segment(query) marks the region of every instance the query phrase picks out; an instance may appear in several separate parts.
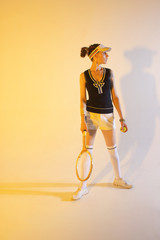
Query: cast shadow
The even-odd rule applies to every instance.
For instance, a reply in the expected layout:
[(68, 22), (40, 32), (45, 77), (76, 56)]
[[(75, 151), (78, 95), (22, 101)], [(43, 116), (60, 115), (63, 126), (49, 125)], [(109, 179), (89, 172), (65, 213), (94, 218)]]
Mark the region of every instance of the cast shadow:
[[(35, 190), (30, 190), (32, 188), (65, 188), (72, 187), (76, 187), (79, 185), (72, 183), (0, 183), (0, 196), (1, 194), (10, 195), (32, 195), (47, 196), (56, 197), (60, 199), (62, 201), (72, 201), (72, 198), (73, 192), (57, 191), (53, 191)], [(29, 188), (29, 191), (28, 189), (26, 188)]]
[[(58, 191), (53, 191), (35, 190), (36, 189), (31, 190), (31, 188), (63, 188), (74, 187), (78, 187), (78, 184), (70, 183), (0, 183), (0, 195), (22, 195), (41, 196), (47, 196), (59, 198), (62, 201), (68, 202), (73, 201), (73, 198), (72, 197), (74, 192)], [(110, 183), (98, 183), (96, 184), (92, 183), (87, 186), (90, 188), (94, 187), (92, 186), (99, 187), (103, 187), (108, 188), (106, 187), (113, 188), (119, 188)]]
[[(104, 183), (93, 183), (89, 184), (89, 187), (99, 187), (110, 188), (114, 188), (118, 189), (116, 188), (124, 190), (125, 188), (120, 186), (116, 186), (112, 184), (114, 183), (108, 183), (110, 182), (106, 183), (108, 182)], [(132, 189), (135, 187), (133, 186), (131, 189)]]
[[(100, 179), (102, 179), (108, 174), (112, 171), (113, 171), (112, 168), (111, 163), (107, 163), (106, 165), (98, 174), (91, 182), (91, 183), (88, 185), (92, 187), (96, 186), (100, 186), (98, 182), (102, 180)], [(112, 183), (104, 183), (104, 185), (108, 186), (109, 187), (113, 186)], [(103, 185), (103, 183), (101, 184)]]
[[(123, 101), (126, 112), (126, 117), (127, 123), (129, 130), (126, 134), (121, 134), (119, 142), (119, 153), (122, 164), (121, 163), (122, 168), (124, 166), (128, 168), (125, 174), (127, 177), (137, 173), (138, 168), (139, 169), (148, 153), (154, 138), (156, 122), (156, 118), (160, 116), (160, 107), (157, 99), (156, 92), (156, 87), (155, 80), (154, 76), (150, 73), (145, 70), (150, 69), (154, 52), (149, 49), (142, 47), (137, 47), (132, 50), (125, 52), (125, 57), (129, 59), (132, 65), (132, 68), (130, 72), (120, 80), (120, 86), (122, 94)], [(124, 161), (128, 154), (128, 157), (127, 161)], [(153, 159), (150, 160), (153, 161)]]
[[(120, 157), (121, 163), (121, 169), (125, 168), (125, 171), (122, 176), (126, 179), (133, 175), (135, 179), (138, 171), (149, 151), (154, 138), (156, 123), (156, 119), (160, 117), (160, 108), (156, 94), (156, 88), (155, 79), (153, 75), (146, 70), (151, 68), (153, 55), (155, 54), (152, 50), (142, 47), (137, 47), (132, 50), (124, 53), (125, 57), (128, 58), (132, 65), (131, 71), (120, 80), (120, 86), (122, 94), (123, 101), (126, 113), (126, 119), (129, 130), (126, 134), (121, 133), (120, 136), (118, 149)], [(99, 173), (91, 183), (92, 187), (111, 171), (113, 171), (111, 165), (107, 164)]]

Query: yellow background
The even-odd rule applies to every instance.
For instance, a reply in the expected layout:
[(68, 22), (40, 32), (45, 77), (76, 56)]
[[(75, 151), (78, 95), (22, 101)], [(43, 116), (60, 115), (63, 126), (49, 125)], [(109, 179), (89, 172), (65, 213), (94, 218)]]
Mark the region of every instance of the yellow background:
[[(119, 89), (119, 79), (130, 70), (130, 64), (124, 56), (124, 51), (133, 49), (137, 46), (142, 46), (150, 49), (156, 51), (154, 61), (150, 69), (158, 81), (160, 75), (158, 70), (159, 50), (159, 1), (153, 1), (137, 2), (129, 1), (71, 1), (1, 1), (0, 16), (1, 21), (0, 58), (0, 75), (1, 86), (0, 90), (1, 128), (0, 140), (1, 144), (0, 158), (1, 160), (1, 168), (0, 181), (8, 181), (53, 180), (56, 178), (61, 179), (61, 172), (59, 168), (65, 167), (69, 172), (64, 172), (65, 177), (71, 177), (72, 171), (69, 170), (73, 164), (74, 152), (76, 155), (79, 148), (80, 135), (79, 128), (80, 123), (79, 114), (79, 77), (80, 73), (89, 67), (90, 63), (89, 59), (83, 59), (79, 57), (80, 48), (84, 46), (88, 46), (93, 43), (99, 42), (112, 47), (112, 51), (108, 63), (108, 67), (112, 68), (115, 74), (117, 81), (117, 87), (121, 97), (121, 92)], [(125, 105), (122, 98), (123, 109), (125, 112)]]
[[(109, 55), (108, 67), (113, 69), (116, 80), (117, 90), (120, 97), (125, 117), (128, 121), (130, 130), (125, 138), (120, 136), (118, 117), (116, 113), (117, 135), (118, 146), (123, 140), (127, 149), (133, 138), (141, 138), (142, 146), (137, 146), (139, 142), (134, 142), (135, 146), (125, 155), (122, 173), (133, 181), (139, 181), (137, 185), (142, 187), (146, 180), (153, 179), (152, 183), (159, 182), (159, 139), (160, 124), (159, 117), (160, 110), (159, 106), (160, 100), (160, 73), (159, 69), (160, 55), (160, 17), (159, 13), (160, 5), (159, 0), (146, 0), (141, 1), (135, 0), (110, 1), (102, 0), (64, 0), (57, 1), (46, 0), (12, 1), (0, 1), (0, 149), (0, 179), (1, 187), (7, 186), (6, 183), (11, 183), (15, 186), (23, 187), (28, 183), (27, 187), (47, 187), (61, 186), (57, 183), (73, 183), (67, 186), (75, 187), (74, 183), (77, 181), (75, 173), (75, 160), (81, 148), (79, 97), (79, 74), (90, 67), (90, 60), (86, 58), (80, 58), (80, 48), (95, 43), (100, 43), (113, 48)], [(96, 194), (90, 200), (92, 204), (86, 215), (83, 215), (84, 205), (74, 209), (67, 202), (67, 208), (56, 201), (53, 209), (51, 211), (52, 202), (51, 198), (45, 202), (44, 198), (37, 203), (36, 199), (27, 201), (28, 207), (24, 208), (22, 201), (26, 201), (30, 195), (41, 195), (39, 192), (32, 193), (29, 189), (29, 192), (14, 192), (24, 195), (19, 204), (4, 197), (6, 193), (2, 191), (3, 199), (12, 211), (3, 212), (4, 220), (3, 229), (1, 235), (3, 240), (33, 239), (37, 240), (64, 239), (81, 239), (66, 233), (69, 226), (68, 217), (73, 210), (73, 217), (71, 222), (78, 233), (78, 225), (83, 226), (82, 234), (86, 224), (93, 220), (92, 227), (99, 226), (102, 235), (99, 235), (98, 230), (91, 235), (92, 228), (88, 224), (87, 240), (94, 239), (117, 239), (159, 239), (151, 234), (158, 231), (158, 224), (148, 228), (149, 223), (136, 229), (138, 238), (133, 238), (129, 231), (134, 228), (129, 227), (127, 237), (120, 230), (116, 232), (113, 225), (109, 226), (111, 218), (122, 222), (122, 213), (111, 211), (108, 205), (106, 211), (105, 220), (109, 227), (109, 235), (105, 235), (106, 228), (101, 221), (104, 211), (97, 204), (100, 199), (105, 206), (105, 201)], [(110, 166), (108, 175), (102, 173), (96, 177), (106, 164), (106, 149), (102, 135), (98, 133), (95, 145), (95, 170), (93, 174), (96, 182), (113, 180), (113, 173)], [(143, 214), (132, 218), (135, 225), (138, 218), (142, 224), (146, 209), (150, 209), (146, 212), (156, 221), (151, 208), (147, 208), (148, 204), (154, 204), (156, 214), (158, 205), (153, 202), (148, 192), (141, 195), (141, 189), (137, 187), (138, 193), (132, 193), (132, 199), (136, 198), (137, 204), (141, 198), (142, 206), (138, 206), (137, 211), (142, 210)], [(146, 151), (140, 166), (136, 156), (130, 168), (131, 176), (128, 172), (128, 160), (134, 151), (135, 147)], [(145, 73), (154, 85), (154, 92), (149, 99), (151, 106), (157, 106), (154, 112), (144, 104), (153, 89), (145, 86)], [(144, 67), (144, 72), (134, 78), (132, 71), (134, 63), (138, 69), (147, 61), (149, 65)], [(140, 81), (140, 97), (136, 97), (136, 91), (133, 99), (130, 98), (133, 81), (137, 81), (133, 86), (137, 89)], [(113, 192), (107, 198), (108, 204), (117, 204), (117, 196)], [(123, 91), (121, 85), (126, 76), (133, 80), (130, 84), (123, 85)], [(123, 195), (121, 191), (119, 198), (121, 206), (125, 206)], [(140, 105), (141, 99), (144, 103), (138, 111), (132, 107), (133, 101), (136, 107)], [(123, 208), (126, 217), (122, 224), (125, 229), (128, 209)], [(20, 228), (12, 226), (15, 218)], [(74, 224), (77, 214), (81, 221)], [(146, 52), (150, 52), (151, 57), (146, 60)], [(63, 212), (62, 219), (59, 214), (59, 208)], [(147, 127), (141, 129), (143, 123), (147, 123)], [(27, 225), (30, 221), (31, 215), (33, 225)], [(14, 210), (18, 204), (21, 210)], [(127, 57), (130, 52), (132, 61)], [(126, 101), (123, 96), (122, 92), (129, 94), (125, 95)], [(143, 204), (146, 199), (149, 199), (145, 206)], [(135, 119), (139, 121), (139, 126), (134, 121)], [(143, 111), (147, 117), (142, 118)], [(94, 215), (92, 209), (97, 209)], [(96, 218), (100, 222), (97, 226)], [(132, 51), (135, 55), (132, 60)], [(42, 195), (50, 195), (43, 192)], [(38, 232), (41, 227), (42, 233)], [(29, 226), (29, 233), (26, 226)], [(98, 201), (93, 203), (93, 199)], [(35, 226), (34, 231), (31, 226)], [(62, 231), (61, 226), (66, 231)]]

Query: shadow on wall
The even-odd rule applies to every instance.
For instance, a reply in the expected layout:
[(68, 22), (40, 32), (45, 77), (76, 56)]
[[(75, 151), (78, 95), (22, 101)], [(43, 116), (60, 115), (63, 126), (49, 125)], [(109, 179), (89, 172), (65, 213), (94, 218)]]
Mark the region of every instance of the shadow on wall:
[[(156, 95), (156, 89), (154, 76), (145, 70), (150, 68), (152, 63), (152, 59), (154, 52), (146, 48), (138, 47), (130, 51), (125, 51), (125, 57), (129, 59), (132, 63), (132, 67), (131, 71), (125, 76), (121, 79), (120, 84), (121, 89), (126, 111), (126, 117), (127, 123), (129, 130), (125, 136), (121, 134), (120, 138), (119, 147), (119, 152), (121, 160), (121, 166), (127, 167), (126, 175), (130, 176), (138, 170), (148, 153), (154, 137), (155, 131), (156, 116), (160, 116), (159, 112), (160, 112), (158, 101)], [(128, 157), (127, 161), (124, 160)]]

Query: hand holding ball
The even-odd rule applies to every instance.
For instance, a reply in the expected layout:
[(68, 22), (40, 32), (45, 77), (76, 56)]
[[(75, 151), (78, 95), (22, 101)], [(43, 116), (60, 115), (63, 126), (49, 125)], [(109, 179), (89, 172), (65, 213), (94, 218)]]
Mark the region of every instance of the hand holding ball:
[[(124, 133), (128, 131), (127, 125), (125, 124), (121, 124), (124, 126), (120, 128), (120, 131)], [(125, 122), (125, 119), (122, 118), (118, 120), (121, 122)]]
[(121, 132), (125, 133), (127, 131), (126, 127), (121, 128), (123, 127), (120, 128)]

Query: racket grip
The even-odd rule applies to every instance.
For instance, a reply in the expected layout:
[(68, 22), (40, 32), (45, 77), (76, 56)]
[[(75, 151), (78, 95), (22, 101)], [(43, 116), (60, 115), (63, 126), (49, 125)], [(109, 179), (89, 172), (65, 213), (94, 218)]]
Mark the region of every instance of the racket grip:
[(83, 133), (83, 149), (86, 149), (86, 130), (84, 130)]

